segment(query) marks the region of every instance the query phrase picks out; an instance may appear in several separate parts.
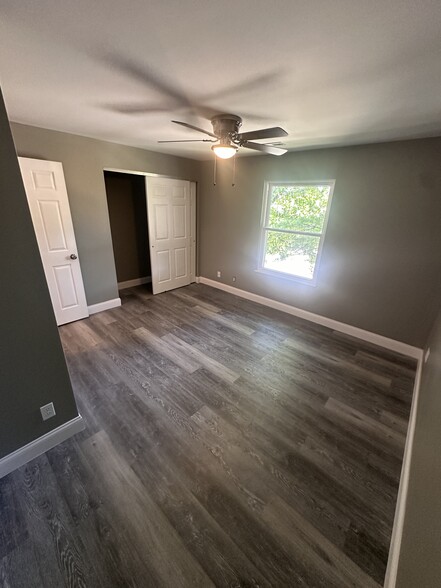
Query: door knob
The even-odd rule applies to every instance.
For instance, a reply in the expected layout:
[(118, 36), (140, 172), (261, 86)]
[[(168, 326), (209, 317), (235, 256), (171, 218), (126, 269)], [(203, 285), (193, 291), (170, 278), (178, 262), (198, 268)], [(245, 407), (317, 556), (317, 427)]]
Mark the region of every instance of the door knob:
[(71, 254), (70, 257), (70, 259), (75, 260), (77, 259), (77, 255), (73, 254)]

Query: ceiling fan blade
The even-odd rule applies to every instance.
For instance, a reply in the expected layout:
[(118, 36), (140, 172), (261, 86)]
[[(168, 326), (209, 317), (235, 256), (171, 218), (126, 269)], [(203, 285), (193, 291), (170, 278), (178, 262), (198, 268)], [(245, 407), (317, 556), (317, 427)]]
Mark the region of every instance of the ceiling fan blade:
[(161, 143), (174, 143), (193, 142), (207, 142), (214, 143), (218, 141), (207, 139), (201, 139), (199, 140), (160, 140), (156, 142)]
[(263, 152), (268, 154), (280, 156), (287, 152), (287, 149), (283, 149), (269, 145), (256, 143), (247, 141), (241, 143), (241, 146), (251, 149)]
[(285, 130), (280, 127), (271, 127), (273, 128), (262, 129), (254, 131), (242, 133), (237, 136), (240, 141), (245, 140), (247, 141), (253, 139), (263, 139), (270, 138), (287, 136), (289, 134)]
[(172, 122), (199, 132), (201, 132), (217, 139), (218, 137), (214, 134), (210, 132), (195, 126), (187, 123), (174, 120), (170, 121)]

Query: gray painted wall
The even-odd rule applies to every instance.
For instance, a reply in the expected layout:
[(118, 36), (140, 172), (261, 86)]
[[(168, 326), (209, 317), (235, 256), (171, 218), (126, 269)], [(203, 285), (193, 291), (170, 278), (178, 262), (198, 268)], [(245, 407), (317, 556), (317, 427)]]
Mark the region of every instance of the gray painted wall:
[[(238, 277), (235, 286), (354, 326), (420, 347), (425, 343), (435, 316), (441, 292), (440, 274), (441, 264), (441, 138), (289, 153), (281, 157), (257, 156), (238, 159), (236, 186), (231, 188), (232, 168), (231, 160), (218, 162), (217, 185), (213, 187), (213, 163), (201, 163), (199, 267), (201, 276), (216, 279), (216, 270), (222, 270), (222, 281), (231, 284), (232, 275)], [(316, 287), (256, 273), (264, 181), (298, 181), (336, 179), (336, 184), (318, 280)]]
[[(23, 185), (13, 142), (2, 97), (0, 92), (0, 273), (2, 280), (0, 295), (0, 458), (10, 453), (78, 415), (57, 329)], [(42, 423), (39, 407), (51, 401), (55, 402), (56, 417)]]
[(89, 305), (112, 299), (118, 296), (117, 283), (111, 237), (103, 170), (109, 168), (124, 170), (148, 172), (195, 181), (198, 180), (199, 163), (194, 161), (65, 133), (13, 123), (11, 126), (18, 154), (23, 156), (62, 162), (64, 170), (72, 216), (77, 242), (87, 300)]
[(147, 218), (147, 207), (145, 181), (144, 176), (105, 172), (105, 182), (115, 264), (118, 283), (151, 276), (150, 257)]
[(428, 343), (431, 351), (429, 359), (423, 370), (412, 457), (408, 496), (396, 588), (434, 588), (441, 585), (441, 431), (441, 313), (440, 311)]

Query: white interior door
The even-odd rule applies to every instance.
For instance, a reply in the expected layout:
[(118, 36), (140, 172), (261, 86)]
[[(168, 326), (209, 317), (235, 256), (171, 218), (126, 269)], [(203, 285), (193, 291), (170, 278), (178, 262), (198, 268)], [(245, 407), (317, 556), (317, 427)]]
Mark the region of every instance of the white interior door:
[(153, 294), (155, 294), (188, 285), (192, 281), (191, 270), (191, 229), (190, 182), (181, 180), (156, 177), (147, 177), (147, 184), (148, 226), (151, 254), (152, 284)]
[(76, 244), (63, 170), (61, 163), (19, 157), (19, 162), (42, 261), (57, 323), (59, 325), (74, 321), (89, 316)]

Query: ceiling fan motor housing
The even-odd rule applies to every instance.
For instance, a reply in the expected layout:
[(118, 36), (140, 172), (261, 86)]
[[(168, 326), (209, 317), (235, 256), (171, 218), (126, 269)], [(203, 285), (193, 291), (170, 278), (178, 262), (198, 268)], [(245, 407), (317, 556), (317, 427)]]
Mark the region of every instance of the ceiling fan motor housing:
[(214, 134), (220, 139), (221, 143), (227, 144), (231, 141), (234, 141), (239, 131), (242, 121), (241, 117), (235, 115), (227, 114), (220, 114), (215, 116), (211, 120)]

